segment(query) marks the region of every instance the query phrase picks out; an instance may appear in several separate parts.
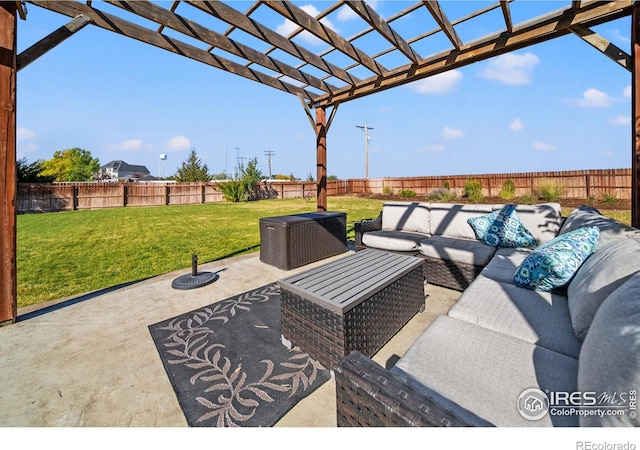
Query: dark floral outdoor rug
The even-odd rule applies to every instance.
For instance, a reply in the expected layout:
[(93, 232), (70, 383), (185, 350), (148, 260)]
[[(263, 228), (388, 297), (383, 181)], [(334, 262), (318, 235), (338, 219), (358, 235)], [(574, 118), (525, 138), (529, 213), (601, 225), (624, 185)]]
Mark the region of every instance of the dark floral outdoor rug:
[(327, 381), (331, 372), (297, 348), (288, 349), (281, 343), (280, 298), (279, 289), (275, 284), (271, 284), (149, 326), (150, 331), (189, 426), (234, 427), (261, 427), (272, 426), (298, 402)]

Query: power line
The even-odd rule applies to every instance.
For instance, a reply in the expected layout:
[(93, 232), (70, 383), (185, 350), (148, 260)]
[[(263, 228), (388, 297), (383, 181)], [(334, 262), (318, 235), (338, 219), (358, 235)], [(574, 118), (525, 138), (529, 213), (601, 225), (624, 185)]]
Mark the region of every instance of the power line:
[(371, 138), (371, 137), (368, 132), (369, 130), (373, 130), (372, 126), (371, 128), (367, 126), (366, 122), (364, 126), (356, 126), (359, 128), (363, 130), (364, 131), (365, 145), (365, 178), (369, 178), (368, 157), (368, 144)]
[(275, 156), (275, 152), (269, 149), (270, 150), (265, 151), (265, 155), (267, 156), (267, 162), (269, 170), (269, 179), (272, 179), (272, 166), (271, 166), (273, 161), (272, 157)]

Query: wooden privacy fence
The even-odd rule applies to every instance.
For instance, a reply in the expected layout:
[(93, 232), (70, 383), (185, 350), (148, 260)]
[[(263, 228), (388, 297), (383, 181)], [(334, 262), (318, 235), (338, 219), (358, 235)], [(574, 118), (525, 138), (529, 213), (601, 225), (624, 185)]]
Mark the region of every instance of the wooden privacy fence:
[[(395, 178), (332, 180), (327, 182), (327, 192), (329, 196), (366, 193), (381, 194), (396, 194), (404, 190), (411, 190), (421, 197), (448, 185), (449, 189), (462, 194), (466, 180), (476, 180), (481, 183), (483, 196), (498, 196), (505, 180), (512, 180), (516, 186), (516, 196), (533, 193), (546, 182), (561, 186), (561, 198), (601, 198), (604, 194), (620, 199), (631, 199), (631, 168), (574, 171), (461, 175)], [(87, 182), (89, 183), (18, 184), (18, 209), (19, 213), (93, 209), (134, 206), (156, 206), (224, 202), (221, 191), (216, 190), (216, 182), (202, 183), (145, 182), (115, 183)], [(300, 182), (274, 181), (261, 183), (261, 190), (264, 198), (310, 198), (316, 195), (316, 182)]]

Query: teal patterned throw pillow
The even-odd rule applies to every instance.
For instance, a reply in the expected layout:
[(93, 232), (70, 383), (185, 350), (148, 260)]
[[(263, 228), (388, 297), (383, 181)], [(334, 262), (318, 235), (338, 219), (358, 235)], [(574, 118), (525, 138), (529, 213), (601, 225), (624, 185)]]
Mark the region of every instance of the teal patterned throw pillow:
[(596, 250), (599, 241), (600, 233), (598, 226), (580, 228), (563, 234), (533, 250), (519, 266), (514, 276), (513, 280), (516, 285), (521, 287), (539, 291), (549, 291), (555, 288), (563, 286), (568, 283), (585, 260)]
[(508, 248), (528, 247), (537, 245), (537, 241), (521, 222), (516, 212), (516, 205), (512, 204), (508, 204), (499, 210), (483, 216), (468, 219), (467, 221), (473, 229), (477, 239), (486, 244), (497, 247)]

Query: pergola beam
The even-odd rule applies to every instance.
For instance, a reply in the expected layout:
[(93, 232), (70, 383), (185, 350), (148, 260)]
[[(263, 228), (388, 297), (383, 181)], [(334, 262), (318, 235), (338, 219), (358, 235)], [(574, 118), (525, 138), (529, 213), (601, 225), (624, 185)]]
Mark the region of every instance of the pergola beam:
[(202, 26), (177, 14), (173, 11), (165, 9), (153, 3), (140, 1), (118, 1), (110, 0), (106, 2), (135, 13), (141, 17), (160, 23), (164, 27), (169, 28), (203, 42), (260, 65), (266, 68), (283, 74), (325, 92), (331, 92), (333, 87), (314, 76), (305, 73), (271, 57), (265, 55), (252, 48)]
[(211, 66), (264, 84), (279, 90), (295, 94), (300, 94), (311, 100), (317, 95), (312, 94), (304, 89), (282, 81), (258, 71), (251, 69), (222, 57), (210, 53), (199, 48), (125, 20), (92, 8), (92, 7), (73, 1), (42, 1), (34, 0), (32, 3), (70, 17), (75, 17), (82, 14), (89, 16), (93, 19), (92, 25), (114, 32), (189, 58)]
[(510, 10), (509, 5), (509, 1), (511, 0), (500, 0), (500, 5), (505, 21), (506, 27), (508, 32), (512, 32), (513, 30), (513, 24)]
[(18, 71), (25, 67), (46, 53), (83, 28), (93, 21), (89, 16), (81, 14), (65, 25), (61, 27), (22, 52), (17, 57), (17, 69)]
[(365, 2), (347, 2), (345, 3), (375, 30), (379, 33), (397, 49), (413, 62), (417, 63), (420, 57), (404, 39), (390, 27), (388, 23), (382, 18)]
[(352, 100), (358, 98), (454, 69), (562, 36), (571, 32), (570, 27), (579, 24), (594, 25), (628, 15), (632, 0), (620, 0), (606, 3), (596, 2), (585, 4), (576, 12), (572, 7), (554, 12), (514, 28), (512, 33), (497, 33), (467, 44), (459, 50), (454, 49), (442, 52), (420, 61), (418, 65), (408, 64), (391, 71), (383, 77), (372, 77), (347, 88), (341, 88), (332, 95), (320, 95), (312, 105), (314, 107)]
[(438, 1), (432, 0), (423, 0), (423, 4), (429, 11), (442, 30), (452, 43), (456, 49), (460, 49), (463, 45), (461, 40), (450, 21), (442, 10)]
[(276, 0), (265, 0), (265, 4), (285, 18), (298, 25), (325, 42), (334, 47), (373, 72), (379, 75), (385, 74), (388, 70), (378, 63), (366, 53), (355, 47), (352, 43), (345, 39), (297, 6), (288, 1)]
[(593, 31), (589, 27), (579, 24), (570, 27), (570, 31), (601, 52), (606, 56), (626, 69), (630, 71), (632, 70), (632, 57), (624, 51)]
[(339, 67), (326, 61), (303, 47), (298, 45), (281, 35), (223, 3), (218, 1), (213, 2), (189, 1), (187, 3), (257, 38), (262, 40), (323, 71), (349, 84), (359, 81), (358, 79)]

